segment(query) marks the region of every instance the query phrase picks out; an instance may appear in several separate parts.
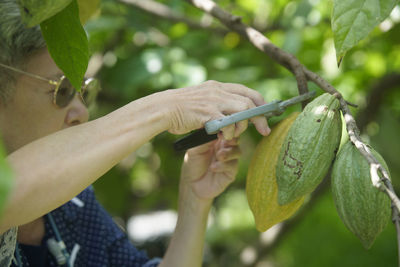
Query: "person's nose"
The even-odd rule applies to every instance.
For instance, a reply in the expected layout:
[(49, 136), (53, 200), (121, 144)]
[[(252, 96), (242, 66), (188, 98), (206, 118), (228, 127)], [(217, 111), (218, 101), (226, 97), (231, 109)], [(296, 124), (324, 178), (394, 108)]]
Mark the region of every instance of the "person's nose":
[(89, 117), (89, 113), (87, 108), (83, 103), (79, 94), (76, 94), (74, 98), (68, 107), (67, 106), (68, 110), (65, 120), (65, 122), (68, 126), (72, 126), (80, 124), (88, 121)]

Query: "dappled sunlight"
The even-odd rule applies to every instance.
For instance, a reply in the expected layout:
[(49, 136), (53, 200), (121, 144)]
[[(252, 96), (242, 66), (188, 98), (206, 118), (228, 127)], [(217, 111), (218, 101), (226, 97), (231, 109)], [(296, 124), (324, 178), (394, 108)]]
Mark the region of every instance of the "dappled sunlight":
[(257, 252), (255, 248), (250, 246), (248, 246), (244, 248), (240, 254), (240, 258), (242, 263), (245, 265), (249, 265), (254, 263), (257, 258)]
[(127, 224), (127, 232), (130, 239), (137, 243), (142, 243), (146, 241), (158, 238), (166, 235), (168, 236), (172, 234), (175, 228), (177, 220), (177, 215), (176, 211), (168, 210), (166, 211), (159, 211), (151, 213), (133, 216), (128, 219)]
[(260, 234), (260, 239), (261, 243), (265, 246), (269, 245), (274, 242), (276, 238), (281, 230), (283, 225), (283, 223), (278, 223), (270, 228), (266, 231)]

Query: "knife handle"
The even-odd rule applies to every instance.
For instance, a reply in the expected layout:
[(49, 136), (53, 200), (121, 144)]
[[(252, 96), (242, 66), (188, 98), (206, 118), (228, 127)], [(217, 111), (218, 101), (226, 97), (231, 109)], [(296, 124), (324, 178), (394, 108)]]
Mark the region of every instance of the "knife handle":
[(279, 103), (282, 101), (278, 100), (266, 104), (249, 109), (228, 115), (221, 118), (210, 121), (205, 123), (205, 129), (208, 134), (214, 134), (226, 126), (234, 124), (243, 120), (249, 119), (256, 116), (263, 115), (273, 112), (280, 111), (281, 109)]
[[(233, 124), (230, 119), (228, 120), (214, 120), (206, 123), (204, 128), (194, 131), (188, 135), (181, 138), (174, 142), (173, 146), (174, 146), (175, 151), (181, 151), (189, 149), (203, 144), (211, 141), (217, 139), (217, 133), (214, 132), (219, 130), (227, 125)], [(278, 116), (283, 113), (284, 109), (280, 108), (279, 109), (271, 108), (272, 111), (266, 113), (263, 115), (267, 118), (274, 116)], [(248, 113), (244, 113), (247, 115), (250, 115)]]
[(205, 128), (195, 131), (188, 135), (174, 142), (174, 148), (176, 151), (180, 151), (188, 149), (208, 142), (216, 139), (218, 131), (222, 128), (240, 121), (254, 117), (254, 116), (263, 115), (267, 118), (274, 116), (278, 116), (283, 113), (286, 107), (300, 102), (309, 99), (313, 97), (316, 93), (315, 90), (301, 95), (296, 96), (284, 101), (277, 100), (251, 109), (246, 110), (226, 116), (222, 118), (207, 122), (205, 125)]
[(204, 128), (202, 128), (174, 142), (173, 146), (174, 146), (175, 151), (181, 151), (186, 150), (191, 148), (211, 141), (217, 139), (217, 134), (208, 134)]

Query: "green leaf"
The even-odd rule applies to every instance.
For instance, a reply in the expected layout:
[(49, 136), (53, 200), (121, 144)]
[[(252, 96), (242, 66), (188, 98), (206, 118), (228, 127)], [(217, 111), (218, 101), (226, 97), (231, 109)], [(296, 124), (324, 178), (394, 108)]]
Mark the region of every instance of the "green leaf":
[(87, 69), (89, 58), (88, 40), (85, 32), (80, 22), (78, 6), (76, 0), (73, 0), (70, 5), (53, 17), (41, 23), (41, 28), (43, 36), (46, 41), (49, 52), (51, 56), (57, 65), (64, 73), (74, 87), (78, 90), (80, 90), (84, 75)]
[(27, 25), (28, 27), (32, 27), (39, 24), (45, 20), (53, 16), (62, 10), (71, 3), (72, 0), (17, 0), (20, 7), (22, 19)]
[(4, 206), (13, 186), (13, 174), (11, 169), (5, 159), (5, 153), (1, 140), (0, 141), (0, 216), (3, 212)]
[(82, 25), (84, 25), (86, 21), (96, 13), (99, 9), (100, 0), (78, 0), (79, 12), (80, 18)]
[(336, 55), (338, 64), (339, 66), (346, 52), (357, 44), (361, 40), (365, 38), (372, 30), (376, 26), (381, 22), (388, 17), (395, 6), (398, 2), (398, 0), (334, 0), (334, 3), (332, 17), (332, 27), (336, 51)]

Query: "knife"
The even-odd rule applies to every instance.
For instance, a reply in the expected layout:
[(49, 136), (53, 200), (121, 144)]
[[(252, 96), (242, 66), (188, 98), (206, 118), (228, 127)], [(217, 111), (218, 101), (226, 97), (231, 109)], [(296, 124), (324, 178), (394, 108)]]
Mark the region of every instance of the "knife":
[(227, 126), (238, 122), (244, 120), (249, 119), (253, 117), (263, 115), (268, 118), (275, 116), (278, 116), (284, 112), (286, 107), (296, 104), (309, 99), (315, 96), (316, 92), (312, 91), (307, 93), (299, 95), (283, 101), (281, 100), (276, 100), (272, 102), (253, 108), (249, 109), (226, 116), (219, 119), (213, 120), (205, 123), (205, 127), (199, 130), (197, 130), (182, 138), (181, 138), (174, 142), (174, 148), (176, 151), (180, 151), (184, 150), (206, 143), (215, 139), (217, 139), (217, 133), (223, 128)]

